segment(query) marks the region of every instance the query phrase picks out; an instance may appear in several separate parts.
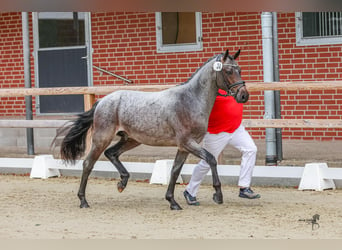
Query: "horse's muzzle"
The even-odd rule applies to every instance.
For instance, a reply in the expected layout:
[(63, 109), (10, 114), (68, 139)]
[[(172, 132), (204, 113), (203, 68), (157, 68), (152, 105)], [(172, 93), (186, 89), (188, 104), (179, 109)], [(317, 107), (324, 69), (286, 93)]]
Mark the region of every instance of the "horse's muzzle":
[(244, 90), (240, 89), (240, 90), (237, 94), (235, 98), (238, 103), (246, 103), (248, 101), (249, 97), (249, 93), (246, 91), (248, 90)]

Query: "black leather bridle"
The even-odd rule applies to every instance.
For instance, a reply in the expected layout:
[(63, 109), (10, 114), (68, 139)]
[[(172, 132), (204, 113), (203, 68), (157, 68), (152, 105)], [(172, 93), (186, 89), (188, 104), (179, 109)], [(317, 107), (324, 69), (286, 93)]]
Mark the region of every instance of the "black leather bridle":
[[(236, 82), (232, 84), (229, 84), (229, 81), (226, 81), (227, 77), (225, 77), (225, 74), (223, 70), (223, 66), (222, 69), (220, 71), (216, 71), (216, 83), (217, 81), (217, 72), (222, 72), (222, 77), (223, 75), (224, 82), (227, 86), (228, 89), (227, 94), (220, 94), (218, 91), (217, 95), (226, 97), (227, 96), (232, 96), (235, 98), (237, 95), (240, 89), (245, 86), (245, 81), (241, 80)], [(222, 55), (220, 55), (216, 58), (216, 62), (220, 62), (221, 60)], [(229, 65), (233, 67), (237, 67), (237, 65), (229, 64), (222, 64), (225, 65)], [(239, 86), (235, 92), (232, 89), (237, 86)]]

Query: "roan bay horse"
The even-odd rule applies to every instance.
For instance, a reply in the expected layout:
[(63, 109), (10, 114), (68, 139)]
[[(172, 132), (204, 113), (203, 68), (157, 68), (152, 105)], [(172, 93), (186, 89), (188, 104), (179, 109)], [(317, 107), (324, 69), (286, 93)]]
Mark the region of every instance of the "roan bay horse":
[[(228, 49), (226, 52), (212, 57), (205, 63), (184, 83), (166, 90), (155, 92), (127, 91), (116, 91), (102, 98), (93, 105), (92, 109), (81, 114), (74, 120), (62, 142), (60, 151), (62, 160), (73, 163), (82, 156), (85, 150), (87, 131), (92, 128), (92, 142), (90, 151), (83, 163), (83, 170), (78, 194), (81, 208), (89, 207), (85, 194), (88, 178), (95, 163), (103, 152), (117, 169), (121, 178), (117, 185), (118, 191), (122, 192), (127, 185), (129, 174), (118, 158), (121, 154), (141, 144), (156, 146), (176, 146), (178, 149), (171, 172), (171, 176), (165, 197), (169, 201), (171, 210), (181, 210), (180, 205), (174, 200), (174, 192), (176, 181), (187, 158), (190, 153), (208, 162), (211, 168), (215, 192), (213, 198), (216, 203), (223, 203), (223, 198), (220, 182), (217, 171), (217, 162), (213, 155), (201, 147), (200, 144), (207, 130), (209, 116), (219, 89), (225, 90), (228, 95), (234, 96), (237, 102), (242, 103), (247, 102), (249, 95), (244, 82), (241, 80), (240, 69), (235, 60), (240, 55), (240, 49), (233, 55), (229, 55)], [(115, 145), (108, 147), (115, 136), (119, 136), (120, 140)]]

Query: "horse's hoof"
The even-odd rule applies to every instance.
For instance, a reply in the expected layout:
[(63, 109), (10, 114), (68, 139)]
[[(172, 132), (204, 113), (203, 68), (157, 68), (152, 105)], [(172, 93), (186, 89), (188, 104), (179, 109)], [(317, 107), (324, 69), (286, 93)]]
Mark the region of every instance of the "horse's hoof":
[(123, 182), (118, 182), (117, 186), (118, 192), (122, 193), (121, 192), (125, 189), (125, 186), (121, 183)]
[(178, 204), (176, 205), (171, 205), (170, 208), (172, 210), (182, 210), (182, 206), (181, 208)]
[(90, 206), (89, 207), (88, 203), (81, 203), (80, 206), (80, 208), (89, 208)]
[(223, 198), (222, 195), (217, 195), (215, 192), (213, 195), (213, 199), (215, 203), (220, 204), (224, 203), (223, 202)]

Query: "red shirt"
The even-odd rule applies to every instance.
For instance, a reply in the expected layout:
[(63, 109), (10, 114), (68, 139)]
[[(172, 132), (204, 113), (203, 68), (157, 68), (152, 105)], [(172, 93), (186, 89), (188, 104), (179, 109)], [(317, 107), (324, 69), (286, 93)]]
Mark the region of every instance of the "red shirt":
[[(221, 96), (217, 96), (212, 110), (209, 119), (208, 128), (208, 132), (212, 134), (217, 134), (223, 132), (233, 133), (240, 125), (242, 121), (243, 107), (243, 103), (237, 103), (233, 96), (229, 96), (225, 97)], [(225, 92), (218, 91), (222, 94)]]

